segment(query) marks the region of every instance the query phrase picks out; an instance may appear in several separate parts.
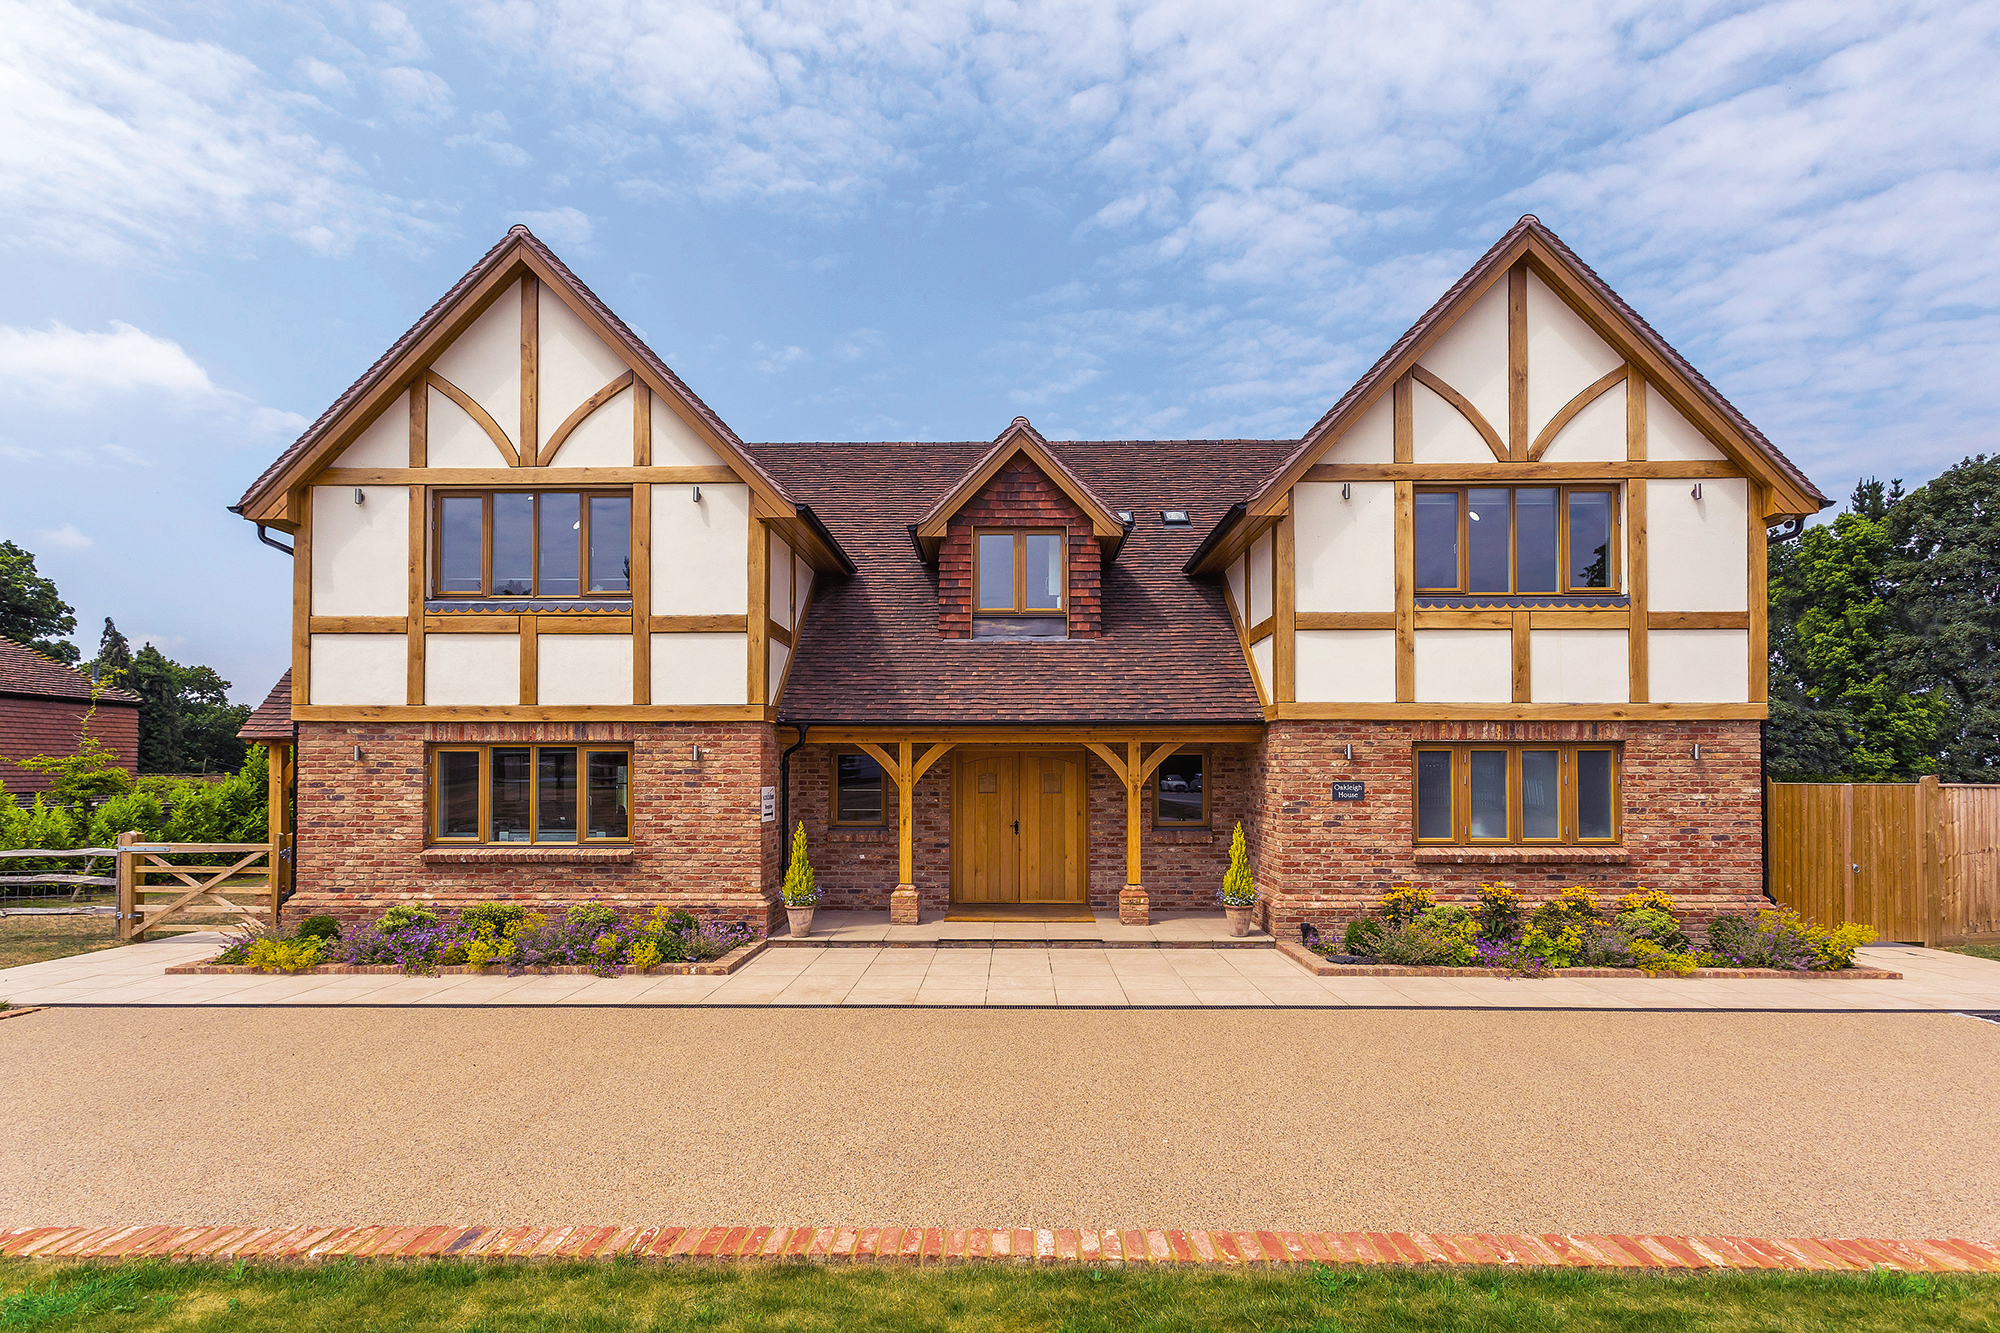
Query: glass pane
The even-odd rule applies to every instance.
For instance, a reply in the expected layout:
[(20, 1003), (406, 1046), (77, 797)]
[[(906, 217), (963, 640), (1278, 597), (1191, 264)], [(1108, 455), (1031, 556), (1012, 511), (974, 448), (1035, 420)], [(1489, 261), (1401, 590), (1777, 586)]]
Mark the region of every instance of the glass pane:
[(537, 751), (536, 795), (536, 842), (575, 842), (577, 827), (577, 751), (565, 748), (542, 748)]
[(1062, 536), (1058, 534), (1030, 534), (1025, 536), (1025, 576), (1026, 608), (1031, 609), (1056, 609), (1062, 607)]
[(1451, 803), (1452, 795), (1451, 753), (1447, 751), (1420, 751), (1417, 756), (1417, 829), (1419, 838), (1448, 840), (1453, 836)]
[(1014, 610), (1013, 555), (1014, 537), (1009, 534), (982, 534), (978, 538), (979, 589), (979, 609)]
[(441, 838), (464, 838), (475, 839), (479, 838), (478, 797), (478, 752), (457, 751), (438, 754), (437, 836)]
[(629, 497), (591, 497), (590, 502), (590, 549), (589, 592), (630, 592), (631, 513)]
[(587, 782), (587, 836), (594, 838), (626, 838), (629, 833), (628, 755), (623, 752), (593, 752), (588, 755)]
[(439, 504), (440, 567), (437, 587), (440, 593), (477, 593), (482, 590), (481, 559), (483, 500), (476, 496), (443, 497)]
[(494, 595), (525, 596), (532, 594), (534, 501), (533, 493), (497, 493), (493, 497), (492, 591)]
[(1521, 754), (1522, 788), (1523, 838), (1527, 840), (1553, 840), (1559, 837), (1559, 767), (1557, 751), (1529, 750)]
[(540, 508), (538, 565), (539, 583), (537, 591), (539, 596), (572, 596), (577, 594), (579, 586), (581, 523), (581, 497), (574, 493), (545, 493), (539, 496)]
[(1611, 497), (1609, 492), (1574, 492), (1569, 495), (1570, 588), (1611, 588)]
[(1469, 757), (1470, 778), (1468, 834), (1471, 839), (1505, 839), (1508, 835), (1507, 804), (1507, 778), (1508, 756), (1505, 751), (1473, 751)]
[(1579, 750), (1576, 755), (1578, 806), (1578, 837), (1585, 839), (1611, 839), (1614, 835), (1612, 756), (1607, 750)]
[(1468, 492), (1467, 529), (1468, 593), (1505, 593), (1509, 591), (1509, 489), (1473, 489)]
[(1515, 517), (1516, 575), (1515, 592), (1526, 593), (1558, 593), (1558, 527), (1557, 490), (1553, 488), (1521, 488), (1514, 492)]
[(1198, 754), (1172, 756), (1165, 760), (1157, 772), (1156, 812), (1159, 822), (1201, 823), (1203, 817), (1203, 756)]
[(490, 840), (496, 842), (527, 842), (530, 838), (531, 796), (531, 754), (527, 748), (496, 748), (491, 751)]
[(1457, 589), (1459, 584), (1458, 516), (1459, 496), (1454, 492), (1420, 492), (1415, 495), (1414, 526), (1416, 584), (1419, 589)]
[(883, 816), (883, 770), (875, 760), (866, 755), (843, 754), (836, 757), (836, 819), (842, 822), (865, 823), (880, 822)]

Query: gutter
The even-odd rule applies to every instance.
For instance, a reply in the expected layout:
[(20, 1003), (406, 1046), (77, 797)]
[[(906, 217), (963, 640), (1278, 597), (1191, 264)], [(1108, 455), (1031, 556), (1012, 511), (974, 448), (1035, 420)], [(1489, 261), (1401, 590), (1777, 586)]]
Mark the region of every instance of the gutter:
[(801, 504), (795, 506), (797, 512), (811, 530), (832, 550), (843, 566), (847, 574), (851, 576), (857, 572), (857, 567), (828, 529), (809, 506)]
[(1247, 503), (1240, 501), (1231, 505), (1224, 515), (1203, 539), (1182, 567), (1182, 574), (1191, 576), (1205, 557), (1247, 511)]
[(932, 564), (930, 557), (926, 554), (918, 537), (919, 524), (915, 523), (905, 525), (913, 549), (921, 564), (928, 566)]

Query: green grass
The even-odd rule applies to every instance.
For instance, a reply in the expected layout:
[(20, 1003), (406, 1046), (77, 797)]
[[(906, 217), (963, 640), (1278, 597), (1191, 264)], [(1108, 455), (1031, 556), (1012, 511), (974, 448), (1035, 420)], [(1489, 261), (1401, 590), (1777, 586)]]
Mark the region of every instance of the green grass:
[[(0, 917), (0, 969), (119, 947), (114, 918), (107, 914), (46, 916), (32, 915)], [(67, 896), (60, 900), (10, 900), (10, 906), (68, 905)], [(175, 927), (171, 925), (148, 938), (153, 939), (172, 938)]]
[(1958, 946), (1941, 946), (1944, 950), (1989, 960), (2000, 961), (2000, 944), (1971, 944)]
[(625, 1330), (928, 1330), (1072, 1333), (1194, 1333), (1221, 1330), (1359, 1333), (1363, 1330), (1583, 1331), (1992, 1329), (2000, 1326), (2000, 1278), (1901, 1275), (1724, 1274), (1628, 1275), (1572, 1270), (1541, 1272), (1370, 1270), (1223, 1272), (1014, 1268), (992, 1265), (923, 1270), (800, 1265), (643, 1266), (633, 1262), (530, 1265), (442, 1261), (402, 1265), (342, 1263), (318, 1267), (144, 1263), (102, 1266), (0, 1261), (0, 1330), (220, 1330), (293, 1333), (440, 1329), (452, 1333), (621, 1333)]

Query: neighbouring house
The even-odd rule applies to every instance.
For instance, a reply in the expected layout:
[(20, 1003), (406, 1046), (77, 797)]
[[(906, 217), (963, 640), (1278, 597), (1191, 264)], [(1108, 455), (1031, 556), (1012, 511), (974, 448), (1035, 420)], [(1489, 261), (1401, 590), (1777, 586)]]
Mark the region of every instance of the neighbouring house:
[(80, 672), (11, 640), (0, 639), (0, 788), (21, 798), (47, 791), (53, 783), (49, 775), (16, 766), (16, 761), (46, 755), (74, 755), (82, 747), (87, 717), (90, 735), (115, 755), (117, 764), (133, 774), (137, 772), (140, 697), (122, 689), (106, 688), (99, 693), (97, 711), (92, 715), (92, 680)]
[(1449, 899), (1501, 878), (1537, 897), (1569, 885), (1666, 888), (1698, 916), (1760, 902), (1767, 528), (1819, 511), (1826, 497), (1547, 228), (1523, 217), (1299, 440), (1050, 441), (1019, 417), (986, 442), (745, 443), (528, 230), (516, 226), (249, 488), (235, 512), (294, 537), (293, 663), (286, 694), (297, 741), (298, 892), (289, 910), (361, 916), (408, 898), (670, 903), (766, 928), (777, 920), (786, 829), (803, 822), (826, 906), (885, 910), (903, 921), (956, 904), (1085, 904), (1125, 916), (1214, 908), (1233, 825), (1243, 823), (1269, 927), (1343, 922), (1394, 883), (1423, 882)]

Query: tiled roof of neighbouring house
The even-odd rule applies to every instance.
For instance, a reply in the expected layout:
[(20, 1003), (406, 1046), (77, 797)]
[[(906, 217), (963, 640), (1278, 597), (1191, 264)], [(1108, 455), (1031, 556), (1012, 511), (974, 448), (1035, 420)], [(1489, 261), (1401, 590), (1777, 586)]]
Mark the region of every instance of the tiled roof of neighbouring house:
[[(88, 702), (91, 697), (91, 680), (87, 675), (16, 642), (0, 638), (0, 694)], [(100, 702), (117, 705), (136, 706), (142, 702), (137, 695), (122, 689), (108, 688), (100, 695)]]
[(291, 682), (289, 668), (279, 679), (265, 699), (251, 715), (237, 734), (239, 739), (249, 742), (278, 741), (291, 742), (294, 737), (294, 726), (291, 715)]
[[(993, 446), (990, 441), (949, 443), (790, 443), (749, 447), (799, 501), (810, 504), (857, 563), (857, 575), (818, 583), (779, 710), (784, 718), (831, 722), (1081, 723), (1091, 721), (1262, 722), (1262, 710), (1218, 583), (1187, 579), (1180, 566), (1240, 491), (1243, 479), (1271, 469), (1295, 441), (1050, 441), (1047, 448), (1112, 508), (1132, 511), (1136, 525), (1102, 575), (1103, 635), (1050, 642), (945, 639), (938, 633), (937, 570), (921, 561), (908, 529)], [(1190, 510), (1189, 526), (1163, 527), (1161, 509)]]

